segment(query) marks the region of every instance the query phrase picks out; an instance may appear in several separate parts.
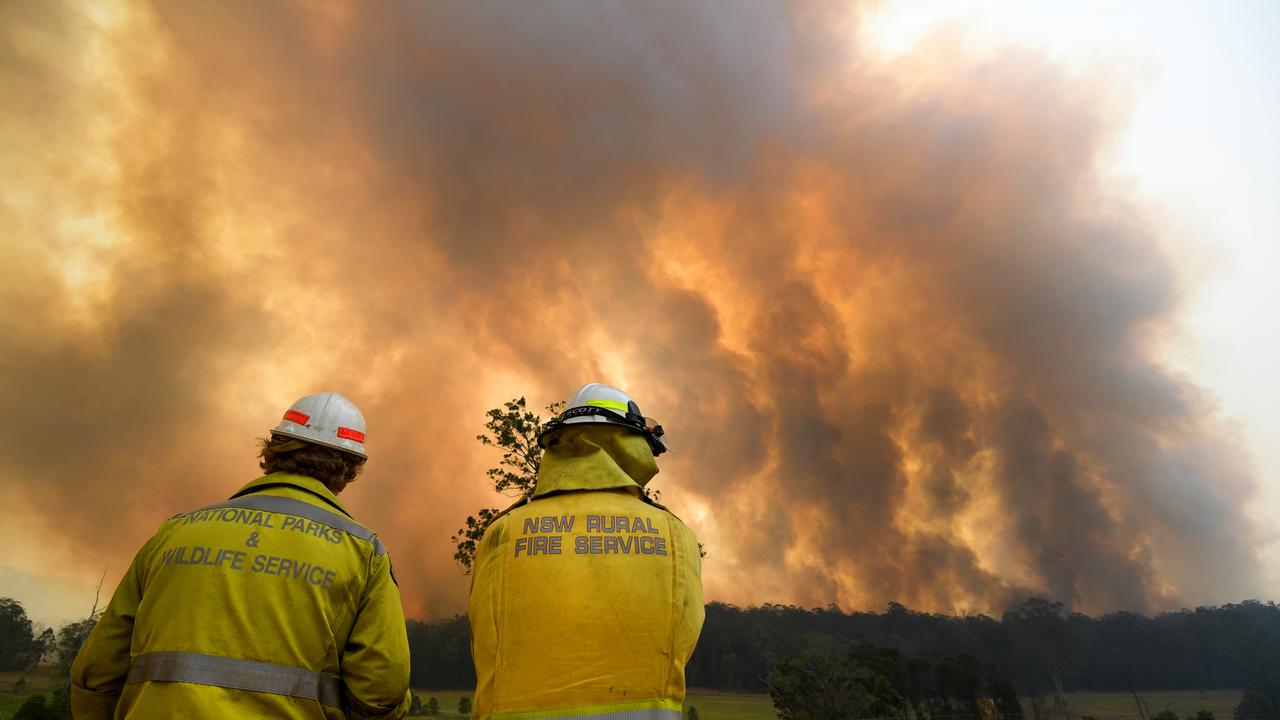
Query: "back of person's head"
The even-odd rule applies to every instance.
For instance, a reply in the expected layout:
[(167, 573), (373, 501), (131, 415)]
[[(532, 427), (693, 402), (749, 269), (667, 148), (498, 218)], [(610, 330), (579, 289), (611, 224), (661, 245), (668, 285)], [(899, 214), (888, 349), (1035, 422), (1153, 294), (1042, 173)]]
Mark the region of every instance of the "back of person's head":
[(367, 459), (365, 450), (366, 426), (364, 416), (350, 400), (335, 392), (322, 392), (305, 396), (297, 400), (286, 410), (277, 426), (271, 430), (270, 439), (260, 439), (260, 467), (268, 473), (283, 472), (311, 477), (322, 482), (335, 494), (340, 492), (358, 475)]
[(366, 459), (342, 451), (280, 435), (273, 434), (269, 439), (260, 439), (260, 466), (266, 474), (281, 472), (311, 477), (321, 482), (337, 495), (361, 472)]

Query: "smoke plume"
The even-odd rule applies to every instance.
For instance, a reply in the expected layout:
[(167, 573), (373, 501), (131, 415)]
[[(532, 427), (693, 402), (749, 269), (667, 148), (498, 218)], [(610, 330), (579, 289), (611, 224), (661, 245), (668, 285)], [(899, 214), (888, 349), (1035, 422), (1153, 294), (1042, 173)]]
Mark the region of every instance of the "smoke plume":
[(168, 515), (218, 500), (255, 475), (254, 445), (296, 396), (334, 388), (353, 398), (369, 418), (369, 466), (342, 498), (390, 547), (409, 613), (423, 618), (461, 611), (467, 589), (447, 539), (468, 512), (496, 503), (483, 478), (496, 456), (475, 442), (487, 409), (519, 394), (545, 405), (594, 379), (623, 386), (667, 428), (674, 449), (654, 485), (707, 545), (704, 573), (710, 599), (872, 608), (894, 600), (922, 609), (1002, 611), (1013, 599), (1040, 592), (1087, 611), (1148, 610), (1243, 598), (1259, 591), (1258, 533), (1243, 512), (1254, 482), (1238, 448), (1218, 427), (1212, 399), (1160, 364), (1159, 343), (1177, 328), (1181, 272), (1162, 248), (1159, 223), (1098, 179), (1097, 162), (1126, 119), (1127, 87), (1102, 75), (1069, 72), (1027, 52), (975, 60), (939, 41), (889, 66), (861, 52), (846, 5), (675, 2), (658, 5), (480, 2), (459, 3), (25, 3), (0, 5), (0, 168), (7, 185), (0, 197), (0, 394), (8, 414), (0, 440), (0, 493), (20, 542), (0, 550), (0, 563), (57, 575), (119, 578), (136, 548)]

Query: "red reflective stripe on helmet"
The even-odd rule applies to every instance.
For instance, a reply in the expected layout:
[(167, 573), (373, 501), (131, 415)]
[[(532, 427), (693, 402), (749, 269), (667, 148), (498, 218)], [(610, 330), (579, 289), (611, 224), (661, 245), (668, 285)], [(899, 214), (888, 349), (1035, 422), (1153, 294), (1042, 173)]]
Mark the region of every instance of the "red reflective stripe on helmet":
[(295, 423), (304, 425), (308, 423), (310, 418), (309, 415), (303, 413), (296, 410), (290, 409), (283, 416), (284, 419)]
[(342, 427), (338, 427), (337, 432), (337, 438), (349, 439), (363, 443), (365, 440), (365, 433), (350, 428)]

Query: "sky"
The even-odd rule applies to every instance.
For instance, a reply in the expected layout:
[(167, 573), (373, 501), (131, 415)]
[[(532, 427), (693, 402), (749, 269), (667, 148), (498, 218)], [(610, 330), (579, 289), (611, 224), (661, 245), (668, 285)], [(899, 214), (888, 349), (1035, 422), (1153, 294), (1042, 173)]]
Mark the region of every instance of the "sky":
[[(1264, 524), (1276, 522), (1280, 496), (1280, 383), (1273, 382), (1273, 370), (1280, 362), (1280, 333), (1257, 322), (1280, 305), (1274, 278), (1280, 267), (1280, 245), (1275, 242), (1280, 210), (1272, 195), (1280, 183), (1280, 145), (1273, 130), (1280, 122), (1280, 86), (1269, 77), (1280, 55), (1271, 40), (1280, 29), (1280, 8), (1269, 2), (1243, 2), (1226, 5), (1203, 2), (1044, 2), (1010, 3), (975, 0), (887, 2), (859, 28), (860, 36), (884, 62), (898, 61), (935, 34), (964, 45), (967, 53), (988, 54), (1019, 46), (1050, 56), (1058, 65), (1086, 69), (1102, 64), (1112, 72), (1136, 77), (1138, 90), (1126, 128), (1117, 135), (1101, 169), (1120, 187), (1136, 191), (1162, 217), (1174, 251), (1188, 258), (1180, 332), (1163, 348), (1165, 360), (1219, 398), (1221, 415), (1233, 423), (1255, 465), (1260, 488), (1249, 514)], [(1271, 586), (1280, 567), (1280, 546), (1273, 542), (1264, 546)]]
[(712, 1), (647, 9), (548, 2), (535, 14), (498, 1), (457, 6), (306, 4), (48, 3), (0, 8), (0, 177), (0, 337), (0, 392), (13, 418), (0, 440), (0, 502), (10, 509), (12, 541), (0, 549), (0, 595), (17, 596), (40, 622), (55, 623), (87, 612), (99, 577), (109, 592), (154, 527), (172, 514), (216, 501), (255, 476), (254, 443), (298, 395), (338, 389), (360, 405), (369, 421), (369, 468), (342, 498), (390, 547), (409, 614), (429, 619), (463, 611), (468, 581), (453, 564), (449, 536), (476, 507), (506, 503), (483, 484), (496, 455), (476, 442), (487, 409), (519, 395), (542, 407), (594, 379), (625, 387), (667, 430), (674, 448), (653, 485), (704, 542), (708, 598), (877, 610), (891, 600), (931, 612), (1000, 612), (1022, 596), (1045, 594), (1084, 612), (1155, 611), (1279, 595), (1275, 505), (1280, 498), (1275, 333), (1266, 326), (1276, 299), (1275, 206), (1278, 90), (1264, 79), (1279, 18), (1273, 6), (1148, 3), (743, 3), (729, 17)]

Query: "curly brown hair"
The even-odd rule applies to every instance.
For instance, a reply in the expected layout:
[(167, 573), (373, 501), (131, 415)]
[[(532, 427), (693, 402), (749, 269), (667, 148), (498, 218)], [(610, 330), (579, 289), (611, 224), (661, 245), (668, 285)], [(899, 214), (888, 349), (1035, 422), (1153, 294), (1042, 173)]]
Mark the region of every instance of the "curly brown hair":
[(334, 493), (338, 495), (361, 471), (367, 459), (313, 443), (298, 441), (293, 438), (272, 434), (269, 438), (259, 438), (260, 467), (267, 474), (282, 472), (306, 476), (320, 481)]

